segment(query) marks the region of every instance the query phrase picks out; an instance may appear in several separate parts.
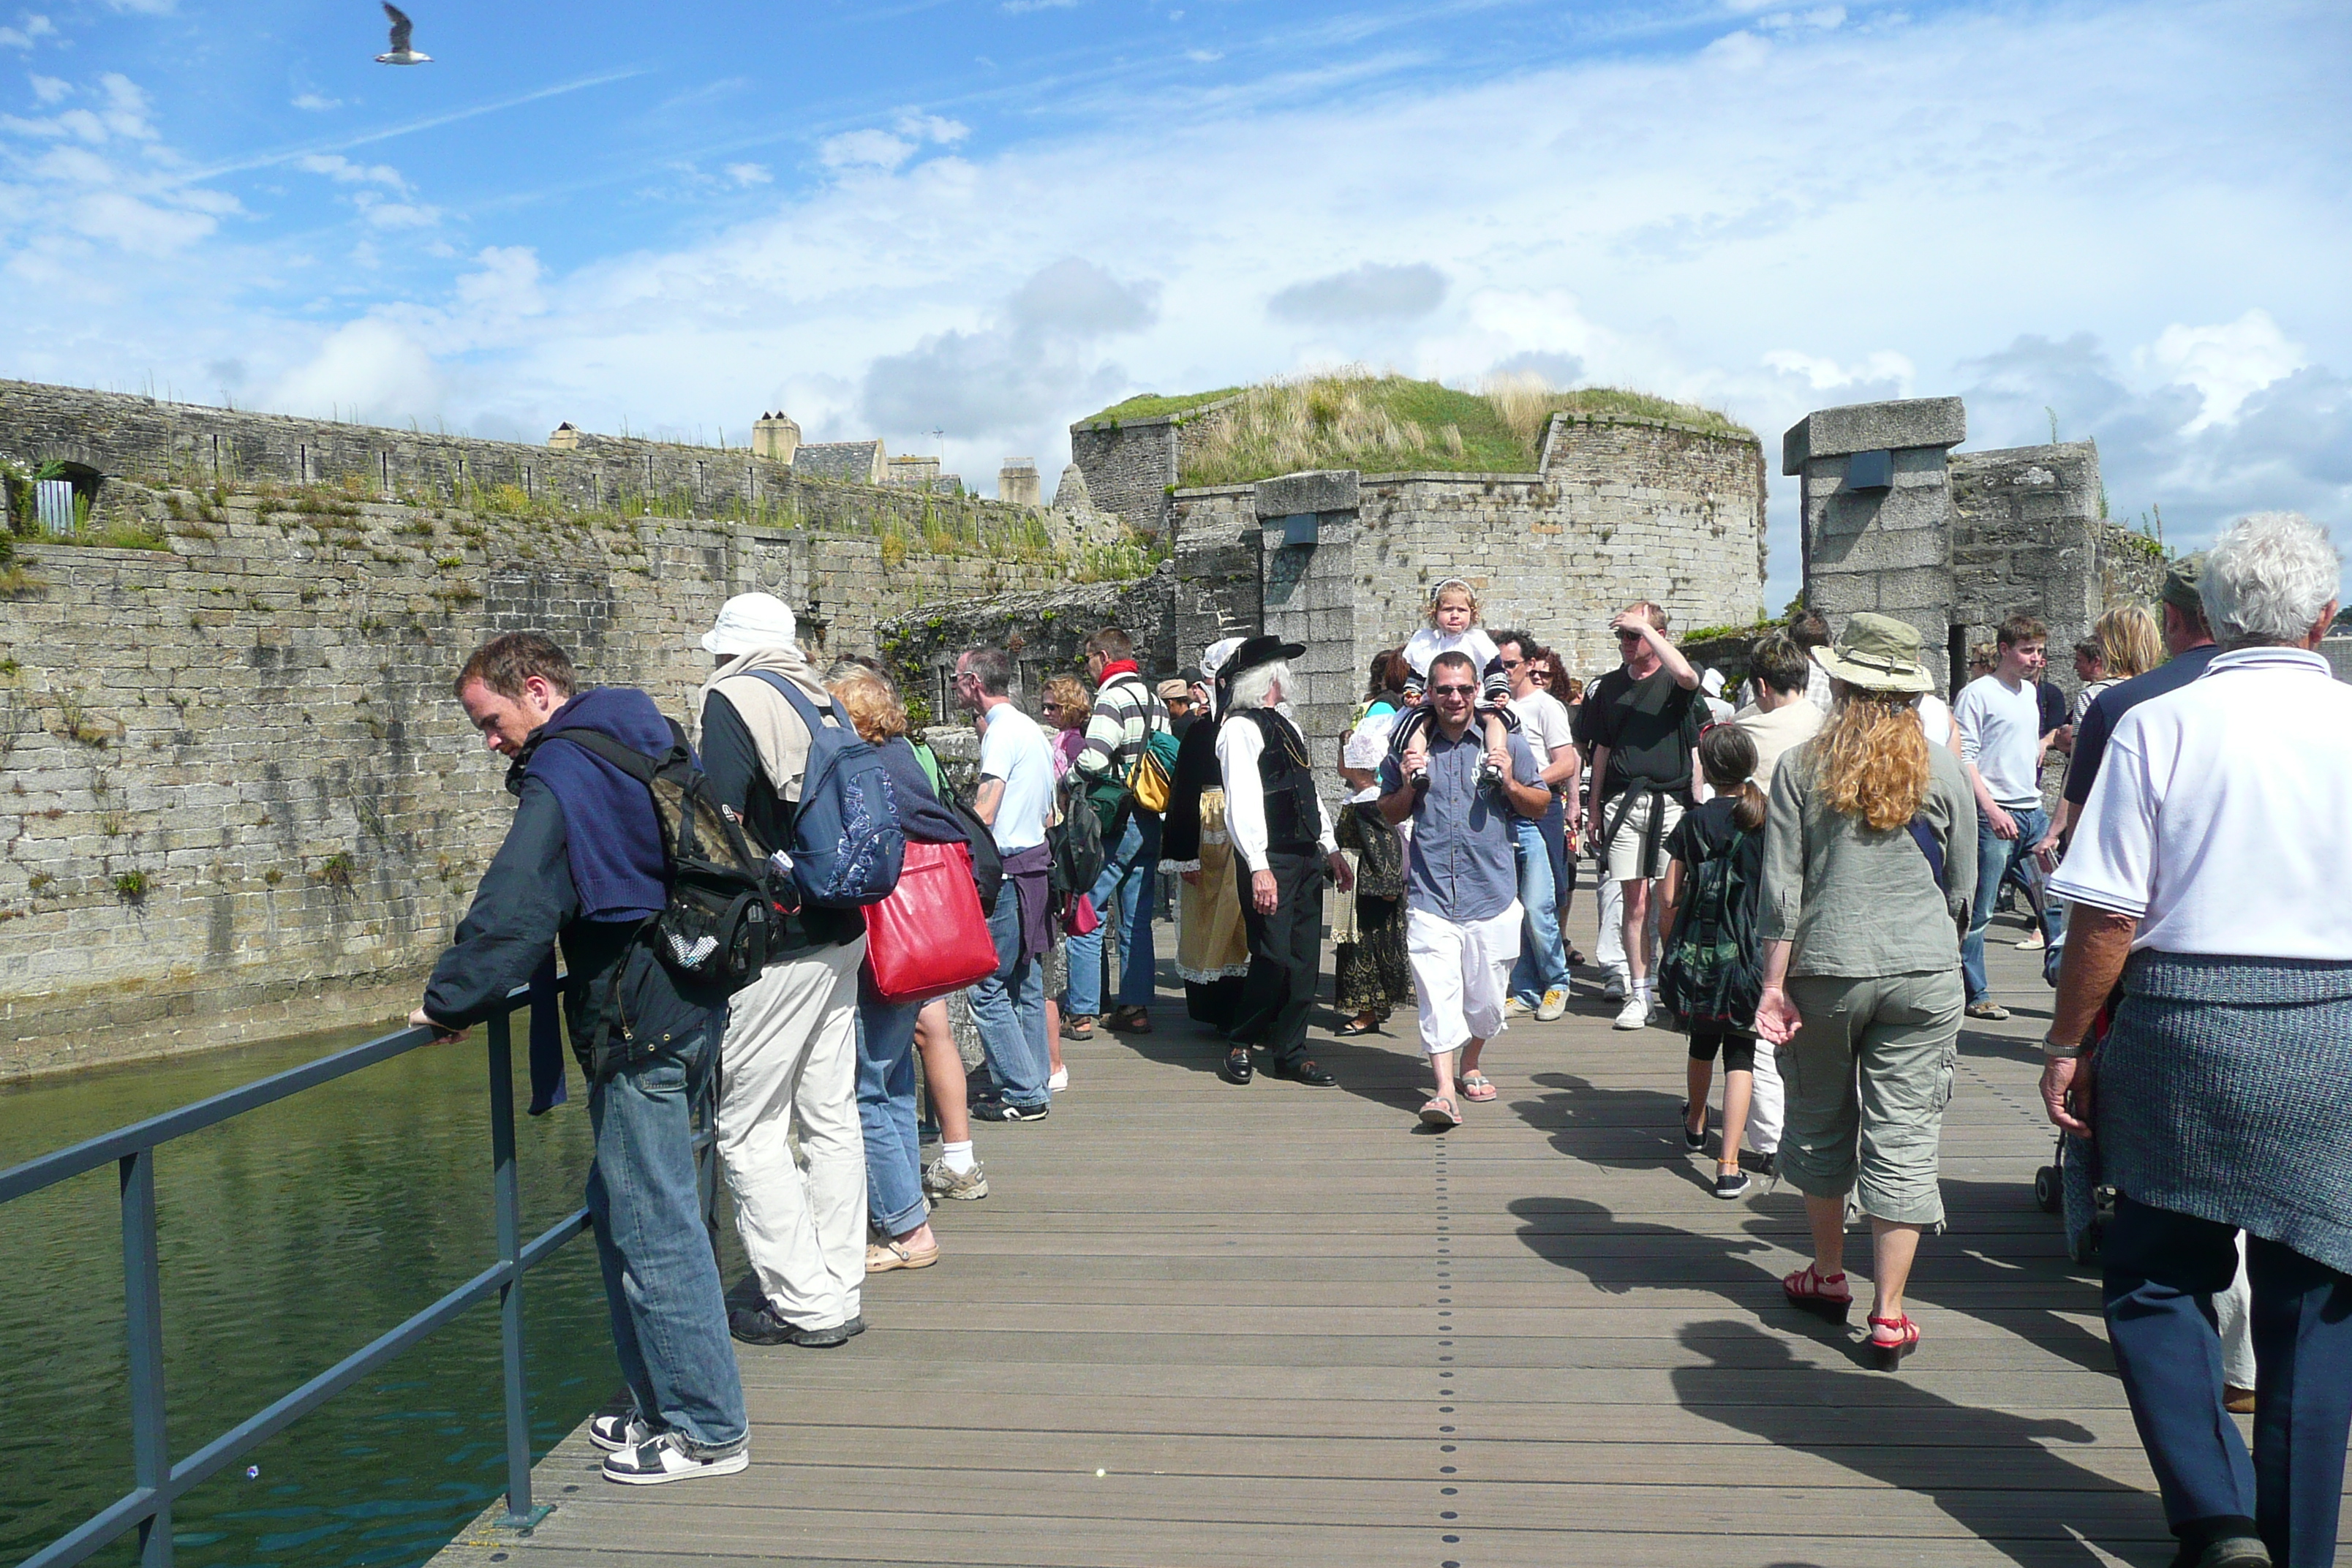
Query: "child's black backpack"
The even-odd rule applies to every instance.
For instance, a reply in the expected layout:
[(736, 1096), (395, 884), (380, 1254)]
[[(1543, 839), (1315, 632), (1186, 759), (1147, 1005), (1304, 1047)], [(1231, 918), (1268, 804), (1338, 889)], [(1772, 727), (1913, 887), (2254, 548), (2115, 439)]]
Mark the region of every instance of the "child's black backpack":
[(1683, 1024), (1752, 1031), (1762, 986), (1754, 931), (1755, 889), (1740, 868), (1739, 852), (1755, 830), (1737, 829), (1723, 850), (1690, 867), (1691, 881), (1674, 930), (1665, 942), (1659, 975), (1659, 999)]

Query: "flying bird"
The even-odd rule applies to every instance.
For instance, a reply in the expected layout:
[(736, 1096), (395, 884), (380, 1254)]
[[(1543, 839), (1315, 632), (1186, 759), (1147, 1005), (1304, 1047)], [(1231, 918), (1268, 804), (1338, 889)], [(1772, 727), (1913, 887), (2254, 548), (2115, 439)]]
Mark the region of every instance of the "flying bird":
[(430, 63), (432, 57), (412, 50), (411, 44), (413, 25), (409, 17), (387, 0), (382, 5), (390, 20), (389, 52), (374, 57), (376, 63), (404, 66)]

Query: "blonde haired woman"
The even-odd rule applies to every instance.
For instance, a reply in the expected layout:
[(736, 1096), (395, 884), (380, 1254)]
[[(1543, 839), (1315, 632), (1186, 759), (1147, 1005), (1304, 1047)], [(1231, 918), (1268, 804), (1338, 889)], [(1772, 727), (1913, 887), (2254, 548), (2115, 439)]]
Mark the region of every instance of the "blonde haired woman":
[(1928, 745), (1911, 700), (1936, 683), (1920, 660), (1917, 631), (1887, 616), (1856, 614), (1836, 646), (1811, 651), (1832, 682), (1834, 709), (1821, 733), (1784, 756), (1771, 781), (1759, 935), (1766, 947), (1756, 1033), (1777, 1047), (1787, 1106), (1778, 1168), (1803, 1195), (1813, 1240), (1813, 1262), (1782, 1281), (1790, 1304), (1843, 1323), (1853, 1299), (1842, 1264), (1848, 1195), (1872, 1225), (1875, 1293), (1868, 1345), (1875, 1365), (1892, 1371), (1920, 1339), (1902, 1303), (1922, 1228), (1943, 1222), (1937, 1163), (1942, 1113), (1949, 1099), (1963, 995), (1957, 926), (1975, 889), (1978, 830), (1975, 804), (1960, 766), (1946, 749)]

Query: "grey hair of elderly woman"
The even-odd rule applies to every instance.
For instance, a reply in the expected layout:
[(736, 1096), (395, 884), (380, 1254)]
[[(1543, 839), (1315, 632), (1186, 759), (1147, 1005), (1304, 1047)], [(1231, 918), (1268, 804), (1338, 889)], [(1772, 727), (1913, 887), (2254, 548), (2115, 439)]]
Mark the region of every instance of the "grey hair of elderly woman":
[(1290, 672), (1286, 661), (1277, 660), (1245, 671), (1234, 679), (1231, 693), (1231, 710), (1237, 712), (1272, 706), (1277, 689), (1286, 695), (1290, 683)]
[(2216, 642), (2224, 649), (2252, 646), (2302, 645), (2337, 593), (2342, 562), (2326, 530), (2297, 512), (2273, 511), (2251, 514), (2227, 527), (2208, 552), (2199, 592)]

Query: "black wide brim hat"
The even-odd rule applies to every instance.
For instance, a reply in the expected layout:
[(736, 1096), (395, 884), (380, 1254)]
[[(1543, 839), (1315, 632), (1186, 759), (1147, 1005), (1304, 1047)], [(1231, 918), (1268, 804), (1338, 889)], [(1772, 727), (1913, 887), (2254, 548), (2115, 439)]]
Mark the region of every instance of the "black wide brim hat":
[(1284, 642), (1269, 634), (1245, 638), (1218, 670), (1216, 677), (1220, 712), (1226, 710), (1233, 684), (1242, 675), (1255, 668), (1300, 657), (1307, 651), (1304, 645)]

